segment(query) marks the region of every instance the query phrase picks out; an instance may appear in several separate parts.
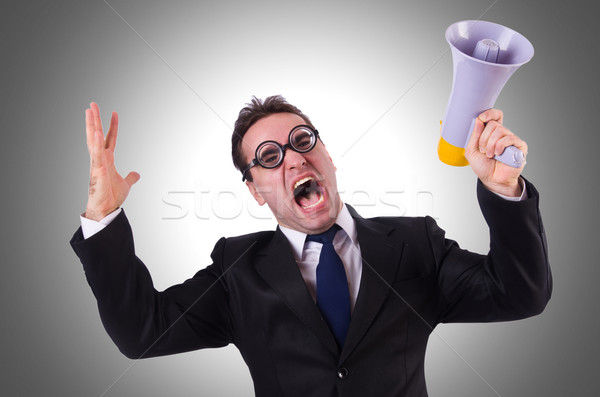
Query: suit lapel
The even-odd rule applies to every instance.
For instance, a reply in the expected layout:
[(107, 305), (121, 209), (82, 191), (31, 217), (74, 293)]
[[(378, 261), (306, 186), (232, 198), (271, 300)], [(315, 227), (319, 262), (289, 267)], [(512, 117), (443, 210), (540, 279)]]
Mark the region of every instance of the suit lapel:
[[(402, 255), (403, 243), (392, 239), (393, 228), (384, 224), (362, 219), (351, 206), (347, 206), (356, 223), (359, 244), (361, 248), (362, 262), (362, 273), (360, 286), (347, 337), (341, 353), (340, 361), (344, 360), (356, 347), (372, 323), (389, 293)], [(258, 273), (303, 323), (312, 330), (333, 355), (340, 356), (340, 351), (334, 337), (309, 293), (290, 248), (289, 243), (278, 227), (272, 240), (258, 253), (255, 266)]]
[(356, 223), (359, 244), (361, 248), (362, 262), (362, 273), (360, 286), (347, 337), (340, 358), (341, 363), (356, 347), (370, 326), (379, 311), (389, 292), (401, 258), (403, 246), (402, 242), (392, 240), (391, 234), (394, 230), (392, 227), (364, 219), (357, 214), (354, 209), (348, 206), (350, 212)]
[(338, 357), (340, 352), (335, 339), (321, 315), (307, 288), (285, 236), (278, 227), (271, 242), (259, 252), (255, 266), (256, 270), (260, 275), (303, 323), (313, 331), (330, 351)]

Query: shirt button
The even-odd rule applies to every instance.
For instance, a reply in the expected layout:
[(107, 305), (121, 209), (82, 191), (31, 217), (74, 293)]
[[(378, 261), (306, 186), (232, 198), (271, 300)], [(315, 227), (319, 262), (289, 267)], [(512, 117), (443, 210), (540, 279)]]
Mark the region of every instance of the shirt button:
[(340, 379), (344, 379), (348, 376), (349, 372), (346, 368), (342, 367), (343, 368), (338, 369), (337, 374), (338, 378)]

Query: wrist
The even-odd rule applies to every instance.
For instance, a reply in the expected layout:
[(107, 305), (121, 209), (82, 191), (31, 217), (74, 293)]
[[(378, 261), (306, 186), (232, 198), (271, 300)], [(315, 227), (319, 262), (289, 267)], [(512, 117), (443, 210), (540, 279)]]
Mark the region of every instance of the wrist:
[(105, 217), (105, 216), (98, 212), (88, 210), (87, 208), (86, 211), (81, 215), (85, 218), (99, 222), (99, 221)]
[(502, 184), (486, 182), (482, 180), (483, 185), (490, 191), (503, 196), (510, 197), (520, 197), (522, 193), (523, 189), (521, 184), (518, 178), (508, 183)]
[(81, 215), (85, 218), (99, 222), (100, 221), (113, 212), (119, 208), (117, 206), (117, 208), (105, 210), (97, 210), (89, 208), (86, 208), (85, 212)]

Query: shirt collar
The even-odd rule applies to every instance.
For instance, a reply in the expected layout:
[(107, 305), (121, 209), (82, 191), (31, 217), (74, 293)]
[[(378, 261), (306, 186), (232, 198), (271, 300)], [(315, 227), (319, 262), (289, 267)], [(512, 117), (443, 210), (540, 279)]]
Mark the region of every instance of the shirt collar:
[[(284, 227), (280, 225), (279, 227), (287, 239), (293, 252), (295, 259), (299, 261), (302, 257), (307, 234), (290, 228)], [(344, 203), (342, 208), (335, 223), (338, 224), (351, 240), (353, 244), (356, 244), (357, 237), (356, 226), (354, 221), (345, 204)]]

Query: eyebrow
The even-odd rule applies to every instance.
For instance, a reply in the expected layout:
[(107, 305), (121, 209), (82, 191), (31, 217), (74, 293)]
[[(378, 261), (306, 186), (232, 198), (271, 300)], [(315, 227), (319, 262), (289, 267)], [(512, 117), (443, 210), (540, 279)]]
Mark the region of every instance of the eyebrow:
[(270, 148), (265, 151), (261, 151), (261, 157), (267, 156), (269, 155), (278, 154), (279, 152), (280, 151), (274, 148)]

